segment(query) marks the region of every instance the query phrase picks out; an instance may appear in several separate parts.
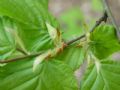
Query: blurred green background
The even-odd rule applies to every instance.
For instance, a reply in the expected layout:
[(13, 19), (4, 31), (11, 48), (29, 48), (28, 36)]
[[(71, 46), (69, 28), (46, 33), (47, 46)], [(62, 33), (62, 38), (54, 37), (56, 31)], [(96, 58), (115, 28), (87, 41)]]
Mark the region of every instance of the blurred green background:
[(64, 39), (68, 41), (69, 40), (81, 35), (82, 34), (84, 33), (84, 27), (83, 25), (84, 23), (88, 25), (88, 29), (91, 29), (96, 20), (101, 16), (102, 13), (103, 15), (103, 8), (102, 4), (100, 0), (50, 0), (49, 8), (50, 10), (56, 17), (60, 23), (61, 29), (61, 30), (66, 33), (63, 33), (63, 35)]

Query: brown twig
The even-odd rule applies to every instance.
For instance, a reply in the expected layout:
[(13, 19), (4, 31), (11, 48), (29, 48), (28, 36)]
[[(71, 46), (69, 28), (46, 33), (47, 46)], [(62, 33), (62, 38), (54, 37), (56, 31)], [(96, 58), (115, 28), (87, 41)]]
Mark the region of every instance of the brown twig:
[[(103, 21), (106, 22), (108, 17), (107, 13), (105, 12), (107, 11), (105, 11), (102, 17), (97, 21), (96, 22), (96, 23), (90, 31), (91, 32), (93, 32), (96, 27), (100, 25)], [(84, 36), (85, 38), (85, 34), (83, 35), (78, 37), (74, 39), (67, 42), (67, 45), (69, 45), (83, 38)]]
[(0, 63), (7, 63), (11, 62), (20, 61), (27, 58), (35, 57), (40, 55), (44, 52), (38, 52), (40, 53), (29, 54), (31, 55), (26, 55), (18, 57), (12, 59), (4, 60), (0, 60)]
[[(38, 53), (32, 54), (18, 57), (16, 58), (5, 60), (0, 60), (0, 63), (6, 63), (18, 61), (28, 58), (35, 57), (40, 55), (44, 52), (40, 52)], [(98, 20), (94, 26), (90, 31), (90, 32), (94, 31), (95, 28), (100, 25), (103, 21), (106, 22), (108, 17), (106, 11), (103, 16)], [(83, 36), (80, 36), (74, 39), (67, 42), (65, 47), (63, 48), (65, 48), (69, 45), (70, 45), (79, 40), (85, 37), (85, 35), (81, 35)]]

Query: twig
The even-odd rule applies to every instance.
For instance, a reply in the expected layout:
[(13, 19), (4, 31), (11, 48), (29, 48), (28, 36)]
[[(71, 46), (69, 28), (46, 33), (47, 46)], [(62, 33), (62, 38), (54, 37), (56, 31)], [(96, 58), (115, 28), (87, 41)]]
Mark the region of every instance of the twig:
[[(43, 53), (45, 52), (40, 52), (38, 53), (32, 54), (18, 57), (16, 58), (5, 60), (0, 60), (0, 63), (6, 63), (18, 61), (28, 58), (37, 56), (42, 54)], [(103, 21), (106, 22), (108, 17), (106, 11), (103, 16), (98, 20), (94, 26), (90, 31), (90, 32), (94, 31), (95, 28), (100, 25)], [(85, 37), (85, 35), (81, 35), (83, 36), (80, 36), (74, 39), (67, 42), (66, 45), (70, 45), (79, 40)], [(63, 47), (66, 48), (68, 46)]]
[[(99, 26), (103, 21), (106, 22), (108, 17), (107, 13), (105, 12), (107, 11), (105, 11), (102, 17), (97, 21), (96, 22), (96, 23), (90, 31), (91, 32), (93, 32), (97, 26)], [(74, 39), (67, 42), (67, 45), (69, 45), (83, 38), (84, 36), (85, 38), (85, 34), (83, 35), (78, 37)]]
[(33, 57), (41, 55), (43, 52), (41, 52), (37, 53), (28, 55), (21, 56), (16, 58), (5, 60), (0, 60), (0, 63), (7, 63), (11, 62), (20, 61), (24, 59)]

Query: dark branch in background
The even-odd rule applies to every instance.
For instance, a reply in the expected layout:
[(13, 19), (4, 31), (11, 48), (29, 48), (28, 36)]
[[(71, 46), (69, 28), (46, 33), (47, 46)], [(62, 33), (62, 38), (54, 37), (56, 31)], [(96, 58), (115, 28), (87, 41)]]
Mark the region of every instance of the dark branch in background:
[(102, 17), (97, 21), (96, 22), (96, 23), (92, 29), (91, 28), (91, 32), (95, 30), (95, 28), (101, 24), (103, 22), (107, 22), (107, 20), (108, 16), (106, 11), (105, 11)]
[[(41, 53), (37, 53), (23, 56), (11, 59), (5, 60), (0, 60), (0, 63), (6, 63), (18, 61), (28, 58), (35, 57), (40, 55), (45, 52), (39, 52)], [(99, 19), (90, 31), (90, 32), (94, 31), (96, 27), (100, 25), (103, 21), (106, 22), (108, 17), (106, 11), (103, 16)], [(79, 40), (85, 37), (85, 35), (81, 35), (83, 36), (80, 36), (74, 39), (67, 42), (66, 45), (70, 45)], [(66, 48), (68, 46), (63, 47)]]
[[(90, 31), (91, 32), (93, 32), (97, 26), (99, 26), (103, 21), (106, 22), (108, 17), (107, 12), (105, 11), (102, 17), (97, 21), (96, 22), (96, 23)], [(83, 38), (84, 36), (85, 38), (85, 34), (83, 35), (78, 37), (68, 42), (67, 41), (67, 45), (69, 45)]]
[(116, 29), (116, 34), (119, 40), (120, 40), (120, 33), (119, 26), (118, 26), (116, 21), (112, 13), (107, 0), (103, 0), (103, 3), (105, 7), (107, 13), (111, 18), (112, 22)]

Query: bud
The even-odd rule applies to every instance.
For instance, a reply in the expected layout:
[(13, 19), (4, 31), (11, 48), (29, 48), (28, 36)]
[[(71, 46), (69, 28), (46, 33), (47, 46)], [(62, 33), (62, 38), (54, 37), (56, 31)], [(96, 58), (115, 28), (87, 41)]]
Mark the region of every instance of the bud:
[(62, 42), (61, 35), (60, 31), (52, 26), (48, 23), (46, 21), (46, 24), (50, 37), (53, 41), (56, 46), (60, 45)]

